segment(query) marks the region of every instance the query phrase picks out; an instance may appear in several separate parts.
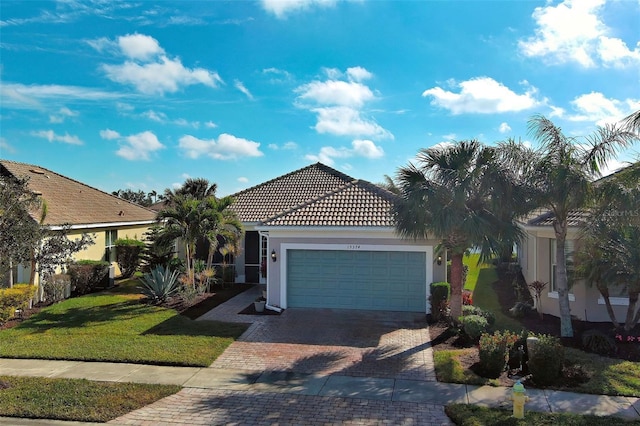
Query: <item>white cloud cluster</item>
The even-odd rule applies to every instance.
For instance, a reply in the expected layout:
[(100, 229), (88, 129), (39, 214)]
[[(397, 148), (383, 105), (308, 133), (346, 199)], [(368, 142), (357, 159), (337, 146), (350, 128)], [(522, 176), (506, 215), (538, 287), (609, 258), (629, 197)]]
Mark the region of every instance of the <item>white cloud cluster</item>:
[(361, 67), (351, 67), (344, 73), (336, 69), (324, 69), (328, 79), (324, 81), (316, 80), (298, 87), (294, 92), (298, 94), (297, 105), (316, 113), (317, 121), (315, 128), (318, 133), (326, 133), (341, 136), (366, 137), (378, 139), (383, 138), (393, 138), (392, 134), (375, 122), (372, 118), (366, 117), (362, 109), (366, 103), (376, 98), (374, 92), (367, 86), (362, 83), (363, 80), (369, 79), (373, 76), (369, 71)]
[(152, 110), (149, 110), (142, 113), (141, 115), (146, 118), (152, 121), (163, 124), (171, 123), (180, 126), (186, 126), (195, 128), (199, 128), (201, 123), (198, 121), (189, 121), (183, 118), (171, 119), (165, 113)]
[(203, 68), (186, 68), (179, 58), (169, 58), (156, 40), (149, 36), (136, 33), (118, 37), (117, 43), (103, 39), (94, 40), (87, 43), (99, 51), (111, 50), (115, 44), (120, 54), (127, 58), (123, 64), (113, 65), (103, 64), (102, 69), (110, 80), (118, 83), (135, 87), (139, 92), (150, 95), (157, 94), (174, 93), (186, 86), (200, 84), (210, 87), (216, 87), (223, 81), (217, 73)]
[[(535, 35), (519, 42), (519, 46), (524, 55), (531, 57), (541, 57), (552, 63), (563, 63), (574, 62), (584, 67), (593, 67), (599, 65), (619, 67), (640, 64), (640, 41), (635, 47), (631, 48), (620, 38), (611, 37), (611, 30), (603, 21), (604, 14), (603, 9), (607, 0), (566, 0), (559, 4), (537, 7), (532, 14), (536, 24)], [(630, 2), (630, 7), (636, 6)]]
[(499, 128), (499, 132), (503, 134), (510, 132), (512, 130), (508, 123), (504, 122), (500, 124)]
[(432, 97), (431, 104), (449, 110), (454, 114), (471, 113), (489, 114), (522, 111), (538, 106), (542, 103), (536, 97), (537, 89), (526, 82), (522, 82), (526, 89), (523, 94), (518, 94), (506, 86), (489, 77), (477, 77), (458, 83), (453, 81), (447, 82), (453, 86), (460, 89), (458, 93), (446, 90), (440, 87), (436, 87), (423, 91), (422, 97)]
[(248, 99), (253, 100), (254, 98), (252, 94), (245, 86), (242, 82), (236, 79), (235, 81), (234, 79), (234, 87), (247, 96)]
[(50, 142), (60, 142), (73, 145), (83, 145), (83, 141), (79, 137), (75, 135), (69, 135), (69, 133), (65, 133), (64, 135), (60, 135), (56, 133), (52, 130), (31, 131), (31, 135), (48, 140)]
[(119, 148), (115, 154), (130, 161), (139, 160), (149, 161), (151, 154), (165, 148), (154, 133), (150, 131), (145, 131), (140, 133), (127, 136), (123, 136), (118, 132), (110, 129), (100, 130), (100, 137), (106, 140), (119, 140)]
[(229, 134), (223, 133), (216, 139), (200, 139), (190, 135), (186, 135), (180, 138), (179, 143), (179, 147), (185, 156), (192, 159), (196, 159), (204, 155), (217, 160), (233, 160), (242, 157), (259, 157), (264, 155), (259, 149), (260, 143), (237, 137)]
[(76, 117), (80, 114), (76, 111), (73, 111), (66, 107), (62, 107), (54, 114), (50, 114), (49, 119), (50, 123), (59, 124), (64, 122), (66, 118), (71, 118)]
[(298, 148), (298, 146), (295, 142), (291, 141), (289, 141), (280, 146), (278, 145), (273, 143), (268, 145), (268, 148), (272, 150), (281, 150), (279, 149), (286, 150), (294, 150)]
[(74, 86), (50, 85), (27, 85), (16, 83), (3, 82), (0, 85), (0, 94), (3, 108), (15, 108), (38, 109), (42, 107), (41, 102), (53, 99), (61, 99), (67, 102), (71, 100), (81, 100), (85, 101), (108, 100), (117, 99), (123, 96), (122, 94), (102, 91), (96, 89)]
[(606, 98), (601, 92), (593, 92), (577, 96), (571, 103), (574, 113), (565, 116), (563, 111), (561, 116), (572, 121), (588, 122), (595, 123), (599, 126), (616, 123), (635, 111), (640, 110), (640, 99), (631, 99), (619, 100)]
[(290, 13), (309, 9), (313, 7), (325, 7), (334, 6), (338, 0), (262, 0), (262, 5), (265, 10), (275, 15), (276, 17), (281, 19), (285, 17)]
[(384, 153), (383, 149), (370, 140), (364, 140), (359, 139), (352, 141), (351, 148), (342, 147), (338, 148), (327, 146), (321, 148), (318, 154), (310, 154), (304, 157), (311, 161), (318, 161), (330, 166), (334, 165), (336, 159), (342, 159), (356, 156), (371, 159), (375, 159), (383, 157)]

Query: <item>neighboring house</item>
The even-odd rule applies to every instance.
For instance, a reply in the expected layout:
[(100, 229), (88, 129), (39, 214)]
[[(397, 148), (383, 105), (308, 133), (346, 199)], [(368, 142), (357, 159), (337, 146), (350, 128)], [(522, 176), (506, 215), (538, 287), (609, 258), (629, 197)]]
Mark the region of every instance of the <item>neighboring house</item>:
[(297, 307), (360, 309), (400, 311), (429, 312), (429, 286), (432, 282), (445, 280), (445, 264), (438, 265), (433, 253), (438, 240), (404, 240), (395, 233), (390, 208), (396, 199), (395, 195), (369, 182), (354, 179), (321, 163), (316, 163), (235, 194), (232, 207), (244, 225), (245, 233), (241, 253), (235, 259), (238, 282), (266, 282), (268, 305), (284, 308)]
[[(128, 237), (142, 240), (144, 234), (155, 221), (156, 216), (155, 212), (119, 198), (39, 166), (4, 160), (0, 160), (0, 175), (28, 178), (28, 186), (30, 190), (39, 195), (46, 201), (48, 210), (43, 224), (53, 230), (60, 230), (65, 225), (69, 225), (71, 229), (68, 237), (72, 239), (86, 233), (93, 237), (95, 244), (76, 254), (74, 259), (106, 260), (115, 265), (115, 239)], [(30, 273), (29, 265), (22, 265), (14, 270), (14, 282), (28, 282)], [(39, 221), (39, 212), (34, 212), (34, 219)]]
[[(534, 281), (540, 281), (548, 283), (541, 296), (541, 312), (559, 317), (558, 294), (555, 287), (555, 236), (552, 222), (553, 214), (544, 210), (540, 210), (535, 212), (520, 224), (526, 233), (526, 238), (518, 247), (518, 258), (525, 279), (528, 284)], [(606, 310), (604, 300), (595, 286), (589, 286), (582, 280), (578, 280), (570, 287), (569, 298), (571, 314), (581, 320), (595, 322), (611, 322)], [(587, 218), (587, 214), (583, 212), (572, 212), (568, 218), (569, 226), (566, 241), (566, 249), (568, 269), (570, 271), (574, 253), (579, 247), (579, 238), (580, 226)], [(610, 289), (611, 300), (617, 319), (625, 318), (627, 308), (629, 301), (623, 288)]]

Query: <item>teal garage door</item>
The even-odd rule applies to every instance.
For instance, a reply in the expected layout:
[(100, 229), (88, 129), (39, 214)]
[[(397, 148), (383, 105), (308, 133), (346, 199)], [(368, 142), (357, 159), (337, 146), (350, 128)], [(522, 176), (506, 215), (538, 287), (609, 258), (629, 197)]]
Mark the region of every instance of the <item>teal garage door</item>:
[(396, 311), (425, 312), (426, 304), (426, 257), (424, 252), (405, 252), (314, 250), (287, 250), (287, 307), (307, 307)]

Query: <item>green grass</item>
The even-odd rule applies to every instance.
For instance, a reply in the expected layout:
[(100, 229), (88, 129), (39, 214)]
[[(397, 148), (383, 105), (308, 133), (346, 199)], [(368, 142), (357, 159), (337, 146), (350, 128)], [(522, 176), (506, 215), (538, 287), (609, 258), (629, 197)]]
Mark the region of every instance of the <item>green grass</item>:
[(182, 387), (169, 385), (97, 382), (79, 379), (49, 379), (45, 378), (0, 376), (0, 416), (40, 418), (89, 422), (106, 422), (136, 409), (140, 408), (179, 391)]
[(463, 264), (468, 267), (468, 271), (465, 284), (463, 289), (473, 292), (475, 289), (478, 280), (478, 276), (481, 268), (487, 265), (483, 264), (478, 265), (478, 261), (480, 256), (478, 253), (472, 253), (463, 257)]
[(208, 366), (238, 337), (246, 330), (247, 324), (235, 324), (207, 321), (195, 321), (180, 315), (174, 310), (140, 303), (139, 295), (135, 294), (136, 280), (128, 280), (112, 291), (92, 294), (67, 300), (44, 309), (14, 328), (0, 331), (0, 357), (56, 359), (143, 363), (163, 365)]
[(470, 348), (469, 349), (451, 350), (434, 351), (434, 361), (436, 374), (438, 381), (450, 383), (455, 383), (479, 385), (498, 385), (495, 380), (484, 378), (467, 369), (462, 368), (459, 358), (467, 353), (474, 351), (474, 349)]
[(523, 328), (521, 324), (515, 319), (503, 313), (496, 293), (493, 288), (493, 283), (499, 279), (494, 266), (488, 265), (482, 265), (478, 272), (478, 276), (473, 296), (473, 304), (485, 310), (490, 311), (495, 315), (496, 319), (494, 328), (498, 330), (509, 330), (515, 332), (520, 332)]
[(640, 421), (626, 421), (620, 418), (604, 417), (563, 413), (544, 413), (527, 411), (525, 406), (525, 419), (516, 419), (512, 417), (512, 412), (507, 410), (494, 408), (488, 408), (463, 404), (453, 404), (445, 407), (445, 412), (457, 426), (482, 426), (489, 425), (512, 426), (546, 425), (579, 426), (608, 426), (612, 424), (640, 425)]

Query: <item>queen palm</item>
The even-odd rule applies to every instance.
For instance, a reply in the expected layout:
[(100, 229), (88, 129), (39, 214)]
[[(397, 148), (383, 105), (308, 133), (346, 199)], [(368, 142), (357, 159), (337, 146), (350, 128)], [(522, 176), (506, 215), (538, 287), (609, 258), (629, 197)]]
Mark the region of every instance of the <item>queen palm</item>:
[(539, 207), (547, 208), (553, 215), (553, 227), (555, 235), (556, 253), (556, 263), (555, 280), (558, 296), (562, 337), (573, 337), (569, 299), (569, 290), (565, 252), (569, 213), (586, 207), (592, 194), (592, 182), (599, 174), (600, 169), (614, 156), (618, 148), (627, 146), (637, 137), (633, 132), (610, 125), (598, 128), (596, 132), (582, 140), (564, 135), (561, 129), (544, 116), (536, 115), (528, 122), (529, 132), (539, 143), (539, 148), (534, 150), (519, 144), (514, 144), (507, 148), (511, 150), (510, 156), (527, 174), (525, 181), (532, 193)]
[[(398, 170), (397, 177), (400, 199), (393, 207), (396, 231), (405, 238), (424, 239), (435, 238), (440, 240), (440, 249), (447, 249), (451, 263), (451, 290), (450, 305), (452, 318), (456, 320), (462, 314), (463, 258), (465, 252), (474, 246), (481, 249), (480, 261), (484, 261), (499, 250), (501, 246), (498, 236), (510, 235), (512, 239), (517, 239), (521, 232), (514, 222), (504, 223), (495, 212), (495, 188), (506, 188), (512, 185), (513, 174), (500, 162), (498, 153), (494, 148), (482, 146), (477, 140), (459, 142), (453, 145), (439, 146), (421, 150), (417, 157), (418, 165), (411, 164)], [(513, 197), (517, 197), (519, 193), (512, 193)]]
[(232, 252), (237, 253), (238, 249), (238, 244), (242, 236), (242, 225), (235, 212), (229, 208), (234, 200), (231, 196), (221, 198), (209, 197), (204, 200), (206, 211), (203, 226), (204, 234), (209, 243), (209, 248), (207, 260), (207, 269), (211, 269), (214, 254), (219, 245), (219, 236), (223, 239), (229, 247), (233, 247)]

